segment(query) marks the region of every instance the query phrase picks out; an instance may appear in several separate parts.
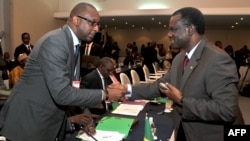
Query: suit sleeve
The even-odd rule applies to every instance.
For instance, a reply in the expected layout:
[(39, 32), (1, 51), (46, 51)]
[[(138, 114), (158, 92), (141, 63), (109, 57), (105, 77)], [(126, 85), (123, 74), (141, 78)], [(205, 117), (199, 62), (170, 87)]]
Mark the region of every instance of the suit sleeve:
[(159, 83), (162, 82), (169, 82), (169, 73), (166, 74), (161, 78), (152, 83), (146, 84), (142, 84), (135, 86), (132, 87), (132, 92), (131, 99), (150, 99), (160, 97), (161, 95), (159, 88)]

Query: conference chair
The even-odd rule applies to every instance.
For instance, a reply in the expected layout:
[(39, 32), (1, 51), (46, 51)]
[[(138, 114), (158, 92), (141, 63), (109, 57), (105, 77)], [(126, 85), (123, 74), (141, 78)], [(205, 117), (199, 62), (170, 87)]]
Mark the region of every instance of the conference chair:
[(135, 70), (131, 70), (130, 72), (132, 79), (132, 83), (133, 85), (137, 85), (145, 83), (148, 83), (145, 81), (140, 81), (140, 78), (138, 74)]
[(165, 75), (168, 71), (160, 70), (159, 67), (158, 63), (154, 62), (156, 63), (152, 63), (153, 68), (156, 75), (160, 75), (161, 76)]
[(145, 65), (144, 64), (143, 69), (144, 75), (146, 82), (151, 83), (160, 78), (161, 78), (161, 75), (151, 74), (149, 71), (148, 67)]
[(120, 73), (119, 77), (120, 77), (121, 84), (126, 85), (127, 84), (131, 84), (131, 82), (128, 76), (124, 73)]

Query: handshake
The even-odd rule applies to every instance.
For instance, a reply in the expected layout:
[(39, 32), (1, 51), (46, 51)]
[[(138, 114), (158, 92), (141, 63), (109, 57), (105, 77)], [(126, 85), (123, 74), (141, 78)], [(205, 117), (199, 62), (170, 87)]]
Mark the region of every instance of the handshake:
[(123, 101), (127, 98), (125, 98), (125, 94), (128, 94), (128, 87), (127, 85), (123, 85), (119, 83), (114, 83), (110, 85), (109, 85), (106, 90), (107, 90), (108, 94), (108, 100), (112, 102), (113, 101)]

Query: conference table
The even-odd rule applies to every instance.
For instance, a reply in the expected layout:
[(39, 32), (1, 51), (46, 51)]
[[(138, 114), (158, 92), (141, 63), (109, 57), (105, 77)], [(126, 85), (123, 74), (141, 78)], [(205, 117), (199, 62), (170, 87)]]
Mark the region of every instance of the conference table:
[(156, 129), (156, 133), (155, 134), (157, 138), (156, 140), (159, 141), (165, 141), (169, 140), (173, 131), (173, 112), (167, 113), (165, 112), (163, 113), (165, 106), (165, 104), (152, 102), (148, 102), (143, 109), (136, 117), (132, 116), (124, 115), (119, 115), (110, 113), (106, 113), (105, 116), (118, 116), (122, 117), (133, 118), (137, 119), (137, 122), (132, 126), (126, 139), (123, 140), (126, 141), (143, 141), (144, 136), (144, 132), (145, 122), (146, 112), (148, 117), (153, 117), (154, 124)]
[(169, 140), (173, 131), (173, 113), (162, 113), (165, 107), (165, 104), (159, 104), (153, 103), (155, 104), (148, 103), (144, 108), (139, 114), (137, 117), (138, 121), (137, 125), (135, 125), (129, 133), (128, 137), (127, 137), (126, 141), (135, 141), (135, 139), (139, 141), (143, 141), (144, 134), (145, 118), (146, 113), (148, 113), (148, 117), (153, 117), (156, 130), (157, 141), (165, 141)]

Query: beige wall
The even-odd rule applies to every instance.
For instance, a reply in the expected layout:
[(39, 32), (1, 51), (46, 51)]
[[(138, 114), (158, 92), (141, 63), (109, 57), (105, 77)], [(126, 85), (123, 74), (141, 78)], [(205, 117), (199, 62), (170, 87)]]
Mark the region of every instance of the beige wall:
[(12, 0), (12, 2), (10, 5), (12, 12), (11, 18), (11, 22), (10, 27), (11, 25), (11, 45), (10, 43), (11, 49), (11, 54), (13, 55), (15, 47), (19, 45), (21, 42), (21, 34), (24, 32), (29, 32), (31, 36), (31, 43), (33, 44), (45, 33), (64, 24), (65, 22), (66, 21), (59, 20), (54, 18), (53, 15), (56, 11), (58, 8), (58, 0), (24, 0), (26, 1), (18, 0)]
[[(53, 14), (58, 11), (59, 7), (59, 0), (24, 0), (26, 1), (18, 0), (11, 0), (8, 3), (10, 12), (9, 12), (9, 19), (5, 19), (5, 22), (10, 21), (4, 26), (6, 29), (10, 29), (6, 36), (5, 41), (7, 41), (5, 48), (9, 49), (13, 58), (14, 49), (21, 43), (20, 35), (24, 32), (29, 32), (31, 35), (31, 43), (33, 44), (45, 33), (51, 30), (61, 26), (65, 24), (65, 20), (54, 19)], [(121, 54), (123, 57), (125, 48), (128, 42), (136, 41), (139, 48), (143, 44), (145, 44), (150, 41), (154, 40), (159, 43), (163, 43), (165, 47), (169, 47), (169, 42), (167, 36), (167, 29), (146, 29), (142, 30), (136, 29), (137, 30), (129, 29), (121, 29), (117, 30), (112, 30), (108, 31), (108, 32), (119, 45), (122, 49)], [(246, 44), (250, 47), (250, 41), (249, 37), (250, 31), (226, 30), (212, 30), (208, 29), (206, 34), (209, 40), (213, 42), (216, 40), (221, 40), (225, 46), (231, 44), (236, 50)]]

